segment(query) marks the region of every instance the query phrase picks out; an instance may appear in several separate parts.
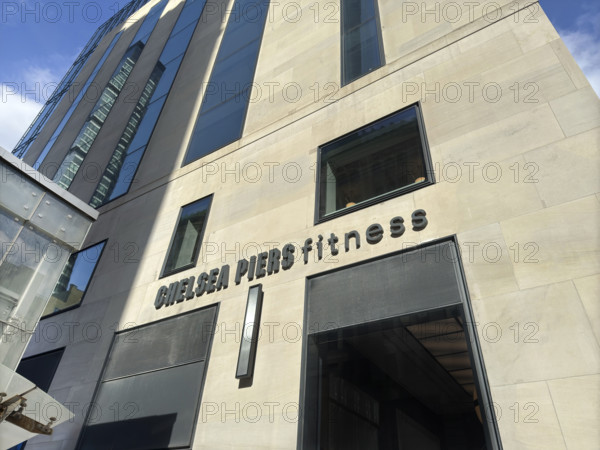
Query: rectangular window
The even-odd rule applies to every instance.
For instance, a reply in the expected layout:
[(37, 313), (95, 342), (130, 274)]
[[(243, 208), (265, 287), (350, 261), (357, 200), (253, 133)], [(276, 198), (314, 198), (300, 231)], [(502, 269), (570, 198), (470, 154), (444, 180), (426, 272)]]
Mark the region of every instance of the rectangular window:
[(134, 38), (133, 43), (127, 50), (103, 91), (86, 121), (54, 176), (53, 181), (65, 189), (69, 188), (104, 124), (116, 101), (125, 85), (160, 17), (168, 1), (163, 0), (151, 9)]
[(384, 55), (381, 43), (376, 0), (342, 0), (341, 4), (342, 68), (342, 85), (345, 85), (380, 67), (384, 64)]
[(178, 221), (170, 246), (163, 270), (163, 277), (195, 266), (202, 242), (202, 238), (207, 220), (212, 199), (212, 195), (183, 207), (180, 213)]
[(214, 306), (125, 331), (116, 335), (99, 385), (93, 402), (80, 438), (78, 449), (150, 450), (155, 449), (190, 448), (200, 403), (200, 399), (209, 356), (218, 307)]
[(414, 105), (356, 130), (320, 147), (319, 152), (319, 164), (317, 206), (318, 210), (317, 221), (323, 221), (410, 191), (421, 188), (434, 182), (422, 121), (418, 105)]
[(184, 161), (184, 166), (241, 138), (259, 53), (270, 0), (236, 0), (221, 43), (193, 132)]
[(66, 264), (47, 305), (42, 317), (54, 314), (76, 306), (80, 304), (86, 291), (92, 276), (103, 251), (106, 241), (104, 241), (71, 255)]

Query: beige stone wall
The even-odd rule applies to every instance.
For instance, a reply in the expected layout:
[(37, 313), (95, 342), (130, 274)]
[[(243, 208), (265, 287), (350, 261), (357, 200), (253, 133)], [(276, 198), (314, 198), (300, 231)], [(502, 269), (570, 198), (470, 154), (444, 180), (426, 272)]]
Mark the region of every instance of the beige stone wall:
[[(452, 22), (432, 16), (408, 15), (397, 0), (379, 0), (387, 65), (343, 88), (339, 86), (339, 21), (325, 22), (325, 4), (320, 4), (320, 21), (314, 22), (312, 2), (300, 1), (302, 17), (296, 22), (276, 16), (267, 23), (255, 83), (280, 83), (272, 98), (263, 93), (250, 104), (243, 139), (180, 169), (201, 94), (200, 87), (215, 51), (199, 47), (189, 52), (166, 109), (140, 167), (134, 190), (100, 209), (101, 216), (88, 237), (89, 244), (108, 238), (107, 247), (81, 308), (53, 318), (63, 328), (66, 321), (95, 321), (105, 331), (97, 343), (84, 338), (30, 345), (29, 355), (68, 344), (54, 387), (69, 401), (89, 402), (114, 329), (143, 324), (219, 302), (218, 330), (214, 338), (193, 449), (296, 449), (302, 341), (296, 337), (304, 318), (304, 283), (307, 276), (451, 235), (457, 235), (503, 446), (507, 449), (595, 448), (600, 440), (600, 361), (599, 254), (600, 185), (599, 177), (600, 103), (537, 3), (506, 2), (495, 20), (483, 15), (485, 3), (473, 12), (473, 20)], [(316, 156), (319, 146), (360, 126), (420, 101), (437, 184), (314, 226)], [(305, 265), (298, 260), (290, 270), (261, 279), (265, 296), (262, 316), (263, 330), (274, 329), (260, 340), (253, 386), (241, 389), (234, 377), (249, 281), (234, 286), (233, 274), (237, 260), (291, 242), (302, 244), (306, 238), (357, 230), (362, 234), (371, 223), (381, 223), (387, 231), (382, 242)], [(197, 267), (163, 279), (158, 279), (181, 206), (212, 193), (213, 202)], [(158, 287), (227, 263), (233, 266), (229, 289), (157, 310), (152, 305)], [(408, 229), (401, 238), (390, 238), (386, 223), (397, 214), (407, 218), (417, 208), (426, 209), (429, 225), (421, 233)], [(73, 444), (81, 425), (81, 417), (70, 428), (65, 425), (54, 439)], [(283, 95), (286, 83), (298, 83), (302, 94), (296, 102)], [(196, 33), (195, 39), (218, 40), (219, 26), (212, 24), (209, 31)]]

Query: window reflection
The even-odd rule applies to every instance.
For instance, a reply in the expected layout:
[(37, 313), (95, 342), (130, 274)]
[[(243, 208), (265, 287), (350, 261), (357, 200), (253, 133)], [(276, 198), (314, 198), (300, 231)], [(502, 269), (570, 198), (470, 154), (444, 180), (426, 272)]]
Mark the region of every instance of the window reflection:
[(207, 197), (182, 208), (179, 219), (167, 258), (163, 272), (163, 276), (167, 275), (194, 265), (201, 245), (201, 239), (211, 203), (212, 197)]
[(203, 10), (206, 0), (187, 0), (169, 37), (155, 67), (129, 120), (128, 125), (121, 138), (90, 201), (90, 205), (96, 208), (128, 192), (142, 157), (148, 144), (182, 60)]
[(64, 189), (68, 189), (94, 142), (123, 87), (141, 54), (144, 47), (142, 43), (138, 42), (129, 48), (118, 67), (113, 74), (107, 85), (104, 89), (99, 99), (64, 159), (53, 180)]
[[(184, 166), (230, 143), (240, 139), (245, 119), (249, 98), (248, 93), (253, 80), (259, 53), (261, 40), (269, 6), (269, 0), (236, 0), (214, 64), (210, 78), (184, 161)], [(211, 124), (219, 122), (219, 127), (212, 127)]]
[(77, 305), (81, 302), (86, 291), (95, 268), (105, 245), (105, 241), (97, 244), (70, 256), (56, 285), (45, 310), (43, 316), (55, 313)]
[(342, 0), (342, 84), (344, 85), (378, 68), (383, 65), (383, 56), (380, 48), (377, 12), (374, 0)]

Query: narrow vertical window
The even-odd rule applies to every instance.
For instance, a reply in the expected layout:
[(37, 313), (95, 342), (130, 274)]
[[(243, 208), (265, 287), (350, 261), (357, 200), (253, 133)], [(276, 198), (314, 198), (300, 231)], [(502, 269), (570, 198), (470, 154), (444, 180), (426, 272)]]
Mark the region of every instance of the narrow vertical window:
[[(23, 158), (60, 102), (71, 88), (75, 80), (85, 65), (88, 59), (104, 36), (105, 36), (137, 10), (146, 4), (149, 0), (135, 0), (130, 2), (102, 25), (98, 28), (92, 37), (87, 43), (73, 64), (54, 91), (38, 115), (18, 143), (13, 152), (18, 158)], [(81, 90), (85, 93), (85, 88)], [(120, 31), (117, 36), (121, 35)]]
[(151, 9), (135, 36), (132, 44), (126, 52), (103, 91), (64, 159), (53, 179), (59, 185), (65, 189), (68, 189), (99, 133), (138, 60), (167, 3), (167, 0), (163, 0)]
[(53, 181), (65, 189), (69, 188), (73, 180), (89, 151), (101, 129), (116, 100), (135, 65), (143, 49), (143, 44), (138, 43), (130, 47), (102, 93), (99, 99), (71, 147), (54, 177)]
[(181, 211), (168, 253), (163, 270), (163, 277), (185, 269), (195, 266), (198, 255), (201, 245), (204, 228), (206, 223), (212, 198), (212, 196), (209, 196), (183, 207)]
[(119, 32), (113, 39), (90, 75), (88, 79), (71, 105), (61, 121), (34, 164), (34, 168), (38, 168), (45, 158), (56, 140), (61, 133), (77, 107), (88, 90), (100, 69), (102, 68), (105, 61), (110, 54), (113, 48), (123, 32)]
[(203, 11), (206, 0), (187, 0), (171, 33), (138, 102), (118, 143), (89, 204), (96, 208), (128, 192), (138, 167), (152, 134), (186, 51)]
[(236, 0), (214, 64), (184, 162), (188, 164), (237, 140), (241, 137), (260, 48), (263, 31), (269, 6), (269, 0)]
[(342, 0), (341, 4), (342, 68), (342, 85), (345, 85), (380, 67), (385, 63), (381, 44), (376, 0)]

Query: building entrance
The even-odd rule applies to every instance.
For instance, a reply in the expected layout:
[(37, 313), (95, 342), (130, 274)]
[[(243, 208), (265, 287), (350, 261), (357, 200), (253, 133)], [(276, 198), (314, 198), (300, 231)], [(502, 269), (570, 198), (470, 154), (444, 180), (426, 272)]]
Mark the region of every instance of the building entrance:
[(318, 360), (319, 370), (315, 374), (318, 387), (318, 407), (317, 412), (319, 448), (332, 450), (371, 449), (407, 449), (436, 450), (457, 448), (478, 450), (486, 447), (478, 406), (472, 367), (463, 325), (465, 320), (458, 307), (454, 307), (321, 333), (311, 336), (309, 345), (314, 346), (313, 353)]
[(308, 280), (304, 372), (302, 399), (304, 403), (299, 448), (331, 450), (438, 450), (453, 449), (476, 450), (502, 448), (497, 435), (482, 359), (479, 352), (458, 255), (453, 241), (445, 241), (317, 276)]

